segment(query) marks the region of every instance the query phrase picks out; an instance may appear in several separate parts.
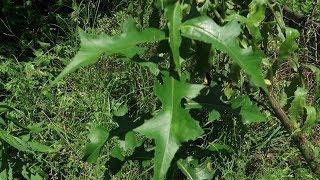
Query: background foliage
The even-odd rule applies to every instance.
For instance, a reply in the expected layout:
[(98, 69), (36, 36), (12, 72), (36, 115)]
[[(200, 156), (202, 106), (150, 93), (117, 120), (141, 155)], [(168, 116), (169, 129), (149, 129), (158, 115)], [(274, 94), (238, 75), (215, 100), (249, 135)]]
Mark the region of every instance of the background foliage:
[[(137, 129), (141, 134), (127, 133), (143, 123), (144, 119), (158, 119), (170, 112), (172, 116), (168, 120), (177, 126), (177, 131), (190, 129), (182, 138), (180, 132), (169, 138), (170, 142), (181, 145), (168, 171), (168, 178), (183, 178), (195, 179), (201, 175), (206, 178), (229, 179), (312, 179), (316, 177), (307, 166), (300, 153), (287, 133), (254, 85), (264, 86), (264, 79), (248, 79), (246, 74), (255, 77), (259, 64), (240, 64), (247, 50), (232, 58), (224, 48), (232, 46), (230, 50), (252, 46), (253, 51), (261, 48), (266, 57), (259, 53), (253, 54), (251, 59), (262, 58), (262, 72), (269, 75), (273, 91), (283, 108), (306, 129), (308, 140), (318, 152), (320, 130), (319, 125), (314, 126), (314, 122), (319, 120), (319, 104), (320, 96), (319, 89), (320, 79), (319, 40), (319, 5), (309, 2), (291, 1), (281, 2), (273, 9), (277, 11), (286, 5), (303, 20), (303, 25), (293, 18), (291, 12), (283, 11), (284, 19), (283, 23), (298, 30), (300, 35), (293, 29), (282, 29), (266, 22), (273, 20), (272, 12), (267, 7), (265, 12), (252, 10), (251, 1), (210, 1), (217, 5), (210, 8), (207, 1), (197, 1), (193, 3), (198, 9), (192, 9), (175, 7), (162, 14), (152, 0), (144, 2), (130, 0), (116, 1), (40, 1), (23, 1), (5, 0), (0, 2), (0, 78), (0, 98), (1, 102), (0, 111), (1, 151), (0, 177), (6, 179), (18, 178), (33, 179), (95, 179), (105, 177), (116, 179), (151, 179), (154, 175), (153, 169), (159, 158), (152, 160), (155, 149), (154, 145), (164, 140), (154, 136), (150, 131), (152, 126), (163, 126), (151, 121)], [(182, 14), (187, 11), (196, 12), (197, 16), (206, 13), (207, 9), (211, 25), (222, 32), (235, 33), (231, 42), (240, 39), (240, 47), (236, 47), (230, 42), (212, 37), (201, 39), (190, 34), (190, 25), (199, 27), (193, 20), (184, 23), (181, 31), (183, 36), (206, 42), (190, 41), (173, 36), (170, 44), (157, 44), (145, 39), (142, 44), (127, 52), (126, 56), (133, 55), (142, 48), (146, 50), (140, 57), (133, 57), (134, 62), (113, 53), (124, 47), (118, 46), (120, 39), (101, 58), (99, 49), (83, 41), (86, 38), (103, 38), (107, 42), (111, 36), (121, 36), (123, 32), (133, 33), (131, 41), (139, 40), (134, 29), (166, 28), (166, 21), (171, 23), (166, 30), (166, 34), (175, 34), (177, 23), (175, 18), (182, 19)], [(178, 114), (169, 110), (168, 94), (164, 94), (169, 85), (154, 84), (160, 71), (150, 62), (159, 62), (160, 70), (170, 67), (168, 48), (175, 49), (172, 53), (175, 71), (180, 68), (180, 56), (186, 60), (182, 68), (182, 74), (187, 70), (191, 75), (182, 76), (183, 80), (189, 79), (192, 84), (177, 81), (164, 72), (163, 81), (179, 88), (172, 95)], [(91, 54), (96, 63), (73, 72), (54, 86), (49, 86), (74, 56), (80, 47), (80, 52), (93, 48), (98, 54)], [(226, 26), (226, 17), (236, 11), (238, 15), (239, 27), (231, 22)], [(199, 120), (186, 127), (178, 120), (183, 115), (187, 118)], [(295, 45), (296, 41), (300, 45), (292, 48), (290, 54), (281, 54), (284, 44)], [(177, 42), (181, 42), (185, 50), (177, 55)], [(261, 30), (269, 28), (274, 28), (267, 34), (258, 34), (257, 27)], [(206, 89), (207, 93), (192, 100), (201, 90)], [(194, 59), (210, 59), (200, 65)], [(218, 50), (213, 50), (207, 43), (214, 43)], [(133, 17), (126, 26), (122, 26), (129, 16)], [(257, 117), (252, 118), (251, 111), (259, 112)], [(266, 70), (273, 67), (278, 70), (271, 73)], [(158, 40), (164, 39), (164, 35), (159, 32)], [(254, 120), (265, 123), (247, 124)], [(140, 135), (155, 138), (154, 142)], [(77, 26), (85, 31), (78, 34)], [(161, 56), (157, 56), (158, 49), (162, 49)], [(278, 65), (273, 64), (276, 59), (280, 60)], [(172, 146), (163, 148), (173, 151)], [(181, 99), (187, 101), (181, 106)], [(218, 94), (220, 98), (209, 96)], [(135, 157), (142, 157), (144, 161), (139, 160)], [(299, 122), (304, 118), (307, 122)]]

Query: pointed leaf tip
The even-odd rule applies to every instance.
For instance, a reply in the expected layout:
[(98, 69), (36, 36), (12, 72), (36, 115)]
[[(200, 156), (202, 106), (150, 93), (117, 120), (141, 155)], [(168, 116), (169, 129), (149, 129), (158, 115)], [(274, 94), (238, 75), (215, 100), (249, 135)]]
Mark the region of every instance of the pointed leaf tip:
[(109, 131), (103, 127), (101, 126), (94, 126), (96, 127), (92, 127), (88, 136), (89, 140), (90, 138), (90, 143), (86, 145), (84, 153), (84, 158), (87, 162), (91, 162), (92, 163), (97, 161), (100, 155), (100, 153), (101, 149), (107, 140), (109, 136)]
[(185, 82), (186, 78), (184, 77), (179, 81), (170, 76), (168, 72), (163, 72), (163, 84), (156, 83), (155, 88), (155, 93), (160, 99), (162, 103), (162, 109), (151, 119), (147, 121), (142, 125), (134, 130), (149, 138), (154, 139), (156, 144), (154, 164), (154, 179), (164, 179), (171, 162), (175, 154), (181, 145), (181, 143), (198, 138), (203, 132), (198, 122), (191, 117), (188, 111), (181, 106), (181, 100), (186, 97), (192, 98), (197, 96), (204, 85), (190, 84)]
[(262, 88), (268, 93), (268, 89), (264, 81), (261, 64), (262, 60), (264, 56), (261, 52), (257, 51), (253, 51), (252, 48), (242, 48), (239, 46), (239, 42), (237, 38), (240, 34), (241, 30), (240, 25), (234, 20), (230, 21), (229, 23), (222, 27), (218, 25), (210, 18), (205, 16), (201, 16), (187, 21), (181, 25), (181, 31), (183, 36), (196, 40), (212, 44), (216, 48), (221, 51), (227, 53), (242, 69), (246, 73), (250, 76), (252, 80), (255, 85)]
[(146, 49), (136, 46), (140, 44), (158, 41), (166, 39), (166, 37), (164, 32), (158, 29), (152, 28), (148, 28), (141, 31), (138, 31), (134, 24), (133, 19), (129, 19), (123, 26), (123, 33), (119, 36), (108, 36), (107, 34), (103, 33), (99, 35), (89, 34), (78, 28), (81, 43), (80, 44), (80, 49), (75, 56), (62, 72), (55, 79), (51, 84), (53, 85), (63, 78), (68, 74), (73, 72), (78, 69), (92, 64), (98, 61), (100, 56), (103, 54), (106, 55), (120, 54), (125, 56), (131, 58), (135, 55), (140, 53)]

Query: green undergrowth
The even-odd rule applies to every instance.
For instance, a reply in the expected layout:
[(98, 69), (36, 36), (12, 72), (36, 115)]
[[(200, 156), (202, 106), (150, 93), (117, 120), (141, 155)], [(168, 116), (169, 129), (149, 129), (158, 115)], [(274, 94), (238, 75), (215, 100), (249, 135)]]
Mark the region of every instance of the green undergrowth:
[[(96, 165), (85, 163), (81, 160), (83, 153), (83, 147), (87, 140), (88, 131), (92, 124), (98, 124), (111, 129), (117, 126), (112, 120), (112, 113), (122, 104), (128, 104), (133, 117), (140, 113), (144, 113), (149, 109), (154, 109), (156, 104), (151, 93), (153, 79), (148, 74), (147, 70), (134, 64), (115, 63), (108, 60), (103, 60), (99, 63), (85, 70), (80, 70), (73, 75), (67, 78), (55, 88), (49, 88), (47, 82), (54, 72), (48, 72), (40, 66), (34, 66), (32, 62), (22, 63), (18, 66), (13, 62), (12, 64), (7, 60), (5, 65), (6, 69), (1, 72), (10, 73), (11, 77), (3, 84), (8, 96), (3, 102), (27, 113), (26, 118), (21, 119), (24, 123), (29, 124), (41, 122), (44, 123), (45, 131), (35, 137), (39, 141), (56, 148), (60, 149), (58, 153), (47, 155), (39, 153), (35, 155), (36, 165), (40, 167), (45, 167), (44, 171), (52, 171), (58, 174), (59, 177), (64, 179), (68, 177), (72, 179), (76, 177), (93, 178), (103, 174), (105, 168), (103, 168), (105, 161), (103, 159)], [(107, 145), (105, 151), (107, 155), (111, 145)]]
[[(100, 125), (110, 130), (118, 126), (113, 120), (114, 113), (123, 105), (128, 105), (130, 119), (138, 120), (141, 115), (159, 109), (160, 103), (153, 93), (153, 85), (156, 79), (149, 70), (134, 63), (121, 62), (117, 56), (107, 57), (102, 56), (99, 62), (86, 68), (79, 69), (52, 87), (50, 83), (70, 61), (78, 49), (79, 40), (77, 33), (71, 32), (69, 37), (47, 49), (37, 49), (33, 52), (35, 57), (31, 60), (18, 59), (9, 55), (0, 55), (0, 75), (2, 79), (0, 86), (2, 102), (26, 113), (26, 117), (19, 119), (23, 123), (28, 124), (43, 123), (44, 131), (34, 135), (34, 139), (57, 150), (56, 154), (37, 153), (33, 155), (26, 155), (17, 153), (23, 160), (28, 171), (37, 172), (47, 179), (57, 177), (61, 179), (101, 179), (109, 167), (107, 162), (117, 139), (111, 139), (102, 149), (101, 155), (96, 163), (88, 163), (83, 161), (84, 147), (88, 142), (88, 132), (95, 125)], [(315, 179), (303, 163), (298, 150), (292, 146), (292, 142), (278, 121), (269, 114), (267, 122), (244, 127), (239, 117), (232, 117), (225, 121), (221, 118), (213, 123), (205, 125), (204, 133), (201, 138), (196, 141), (197, 146), (208, 146), (214, 139), (215, 143), (228, 145), (212, 154), (212, 162), (206, 165), (213, 171), (216, 179)], [(128, 16), (128, 10), (123, 10), (106, 17), (100, 17), (96, 19), (96, 26), (83, 27), (87, 32), (98, 34), (104, 32), (110, 35), (117, 35), (121, 33), (120, 26)], [(127, 161), (122, 167), (120, 172), (112, 179), (152, 179), (153, 161), (147, 161), (142, 164), (136, 161)], [(224, 63), (215, 64), (220, 79), (214, 79), (219, 85), (225, 87), (223, 93), (227, 99), (235, 82), (222, 83), (226, 77), (233, 76), (220, 69), (230, 69), (237, 68), (226, 59)], [(173, 166), (169, 171), (174, 173), (172, 179), (184, 179), (184, 175)], [(134, 19), (143, 27), (147, 24), (139, 16)], [(194, 112), (194, 116), (209, 116), (204, 112)], [(152, 49), (154, 44), (145, 44), (148, 48)], [(268, 109), (259, 105), (266, 114)], [(224, 55), (222, 54), (219, 62), (223, 62)], [(76, 27), (70, 27), (70, 30), (75, 31)], [(200, 159), (201, 163), (206, 159)], [(13, 163), (11, 167), (16, 167)], [(21, 174), (16, 176), (21, 178)], [(219, 133), (215, 131), (219, 129)]]
[[(88, 131), (93, 124), (98, 124), (111, 129), (117, 126), (112, 120), (112, 114), (121, 104), (127, 104), (133, 117), (154, 109), (156, 105), (153, 94), (151, 92), (154, 79), (148, 71), (144, 68), (132, 63), (114, 62), (115, 56), (108, 59), (102, 57), (99, 63), (91, 66), (87, 69), (82, 69), (78, 71), (71, 76), (62, 81), (55, 87), (50, 87), (49, 83), (69, 61), (77, 49), (76, 34), (67, 41), (59, 43), (48, 51), (41, 49), (34, 51), (36, 58), (28, 61), (22, 61), (17, 59), (2, 57), (0, 66), (2, 103), (6, 104), (23, 111), (26, 113), (26, 117), (19, 120), (27, 124), (31, 124), (42, 122), (45, 129), (41, 134), (37, 134), (34, 138), (43, 143), (59, 150), (60, 152), (48, 155), (40, 153), (25, 159), (25, 161), (34, 165), (25, 166), (30, 170), (36, 167), (40, 168), (43, 172), (51, 172), (46, 177), (52, 177), (56, 176), (62, 179), (73, 179), (77, 178), (86, 179), (94, 179), (102, 176), (106, 169), (105, 164), (108, 159), (102, 159), (96, 164), (89, 164), (82, 161), (84, 144), (86, 144)], [(98, 27), (89, 31), (100, 33), (106, 31), (112, 35), (119, 33), (119, 27), (124, 18), (126, 17), (125, 12), (120, 11), (112, 16), (99, 19), (99, 23)], [(112, 143), (104, 148), (104, 153), (108, 156)], [(134, 173), (134, 168), (130, 169), (134, 164), (128, 164), (129, 171)]]
[(315, 13), (313, 18), (315, 18), (318, 22), (320, 21), (319, 16), (320, 11), (319, 9), (320, 1), (316, 0), (312, 1), (300, 1), (292, 0), (286, 1), (282, 0), (278, 0), (278, 2), (284, 5), (286, 5), (291, 8), (292, 8), (294, 12), (296, 12), (301, 15), (305, 15), (309, 16), (313, 13)]

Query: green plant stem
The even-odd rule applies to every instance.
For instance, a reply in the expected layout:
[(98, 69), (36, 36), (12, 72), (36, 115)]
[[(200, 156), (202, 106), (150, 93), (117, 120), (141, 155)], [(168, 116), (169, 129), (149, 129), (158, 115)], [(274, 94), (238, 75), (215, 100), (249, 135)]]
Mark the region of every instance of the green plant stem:
[(224, 19), (222, 18), (220, 14), (216, 9), (215, 7), (213, 10), (213, 11), (215, 15), (218, 19), (220, 23), (224, 23)]
[(320, 176), (320, 161), (318, 157), (316, 157), (315, 153), (312, 148), (313, 147), (310, 147), (309, 143), (305, 136), (299, 129), (295, 127), (293, 121), (291, 121), (287, 114), (285, 112), (281, 107), (279, 102), (276, 99), (272, 93), (266, 93), (267, 96), (269, 100), (271, 106), (280, 121), (287, 131), (291, 136), (294, 142), (298, 147), (302, 155), (307, 162), (312, 171), (319, 176)]
[(274, 9), (269, 0), (267, 2), (267, 4), (271, 12), (280, 28), (283, 34), (284, 33), (286, 32), (286, 27), (282, 25), (284, 24), (280, 23), (282, 22), (276, 14), (275, 10)]

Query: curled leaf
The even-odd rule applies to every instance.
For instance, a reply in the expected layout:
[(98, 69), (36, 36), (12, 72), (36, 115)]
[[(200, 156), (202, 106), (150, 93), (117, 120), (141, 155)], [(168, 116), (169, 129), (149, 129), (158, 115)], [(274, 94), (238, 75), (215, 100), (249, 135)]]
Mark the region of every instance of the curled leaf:
[(306, 89), (298, 87), (294, 94), (294, 99), (291, 103), (291, 105), (289, 109), (289, 116), (291, 120), (295, 123), (299, 123), (298, 122), (303, 114), (304, 110), (303, 108), (306, 106), (306, 98), (308, 91)]
[(305, 106), (306, 111), (307, 115), (306, 120), (302, 128), (303, 129), (305, 130), (311, 128), (315, 125), (316, 125), (317, 121), (317, 113), (315, 108), (311, 106)]
[(214, 172), (213, 172), (210, 159), (208, 159), (204, 162), (200, 164), (199, 164), (197, 160), (196, 160), (191, 157), (186, 158), (188, 159), (179, 159), (177, 163), (178, 167), (187, 178), (189, 180), (208, 180), (213, 179)]
[(241, 30), (240, 25), (234, 20), (222, 27), (218, 25), (210, 18), (205, 16), (201, 16), (187, 21), (181, 26), (181, 31), (183, 36), (193, 39), (212, 44), (217, 49), (228, 54), (244, 71), (246, 73), (251, 77), (253, 82), (256, 86), (261, 87), (266, 91), (268, 91), (265, 83), (262, 74), (261, 62), (264, 56), (261, 52), (256, 52), (249, 48), (244, 49), (239, 46), (239, 42), (237, 38), (240, 34)]

